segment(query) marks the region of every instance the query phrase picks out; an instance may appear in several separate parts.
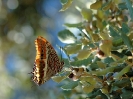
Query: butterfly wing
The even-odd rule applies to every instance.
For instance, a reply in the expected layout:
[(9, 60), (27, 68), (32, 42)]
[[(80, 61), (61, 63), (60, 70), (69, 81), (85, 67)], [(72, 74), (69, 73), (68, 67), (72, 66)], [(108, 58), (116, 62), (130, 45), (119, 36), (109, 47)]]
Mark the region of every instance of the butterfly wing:
[(40, 85), (44, 83), (44, 71), (45, 73), (44, 69), (46, 68), (46, 62), (45, 64), (46, 60), (46, 56), (47, 58), (46, 53), (47, 55), (46, 50), (46, 41), (42, 39), (43, 38), (39, 36), (35, 41), (36, 52), (36, 56), (35, 60), (32, 75), (33, 73), (33, 78), (32, 78), (34, 82), (38, 85)]
[(60, 61), (56, 52), (49, 42), (47, 42), (47, 46), (48, 44), (47, 48), (49, 49), (48, 52), (48, 57), (47, 62), (48, 66), (46, 76), (47, 74), (47, 79), (52, 77), (53, 76), (57, 73), (61, 71), (63, 67), (64, 64), (61, 62)]
[(32, 75), (33, 73), (33, 78), (32, 78), (35, 83), (39, 85), (40, 85), (47, 81), (48, 80), (54, 75), (60, 71), (61, 71), (62, 67), (63, 67), (63, 63), (61, 62), (60, 61), (58, 57), (56, 52), (50, 43), (45, 39), (43, 37), (39, 36), (35, 41), (36, 51), (36, 57), (33, 70)]

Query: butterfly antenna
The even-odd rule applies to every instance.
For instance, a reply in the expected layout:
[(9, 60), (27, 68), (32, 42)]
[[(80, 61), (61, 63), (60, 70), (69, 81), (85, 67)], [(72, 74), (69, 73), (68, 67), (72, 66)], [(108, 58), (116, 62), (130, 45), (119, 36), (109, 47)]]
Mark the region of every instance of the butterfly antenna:
[(63, 54), (62, 49), (62, 47), (60, 47), (61, 59), (62, 60), (63, 59), (63, 55), (61, 54)]
[[(60, 53), (62, 53), (64, 52), (68, 58), (70, 62), (70, 56), (68, 55), (67, 54), (66, 50), (62, 47), (58, 45), (56, 46), (60, 49)], [(61, 60), (62, 58), (62, 54), (61, 55)]]
[(62, 47), (58, 45), (55, 45), (59, 48), (61, 56), (61, 61), (62, 59)]
[(66, 50), (62, 47), (57, 45), (60, 50), (61, 56), (61, 61), (62, 59), (62, 53), (64, 52), (68, 58), (68, 62), (70, 66), (70, 56), (68, 55), (67, 54)]
[(65, 52), (65, 53), (68, 58), (69, 62), (70, 60), (70, 56), (69, 56), (64, 48), (61, 49)]

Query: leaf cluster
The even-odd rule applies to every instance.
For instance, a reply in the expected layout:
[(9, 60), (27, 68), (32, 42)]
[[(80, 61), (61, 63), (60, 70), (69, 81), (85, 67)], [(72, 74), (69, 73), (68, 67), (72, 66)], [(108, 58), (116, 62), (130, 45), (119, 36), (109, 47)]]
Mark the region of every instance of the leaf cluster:
[[(57, 76), (52, 78), (57, 82), (61, 82), (63, 79), (67, 84), (61, 87), (64, 90), (75, 90), (75, 94), (77, 94), (81, 98), (81, 94), (85, 94), (87, 99), (128, 99), (132, 98), (133, 91), (132, 78), (133, 74), (132, 67), (133, 66), (132, 61), (133, 55), (132, 57), (133, 49), (133, 34), (132, 30), (133, 18), (133, 13), (132, 2), (129, 0), (97, 0), (88, 7), (78, 8), (78, 10), (82, 16), (83, 20), (84, 21), (74, 24), (67, 23), (64, 25), (68, 28), (58, 33), (58, 37), (60, 41), (66, 44), (66, 45), (63, 49), (67, 55), (69, 59), (64, 59), (65, 64), (64, 68), (65, 68), (63, 72)], [(60, 11), (63, 11), (70, 7), (73, 0), (61, 0), (63, 7)], [(74, 36), (76, 35), (68, 29), (71, 28), (77, 28), (80, 32), (78, 36)]]

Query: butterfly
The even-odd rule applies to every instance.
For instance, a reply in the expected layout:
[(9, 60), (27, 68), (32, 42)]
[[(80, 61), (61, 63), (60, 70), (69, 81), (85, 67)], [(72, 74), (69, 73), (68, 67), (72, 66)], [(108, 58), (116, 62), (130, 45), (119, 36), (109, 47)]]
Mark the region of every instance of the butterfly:
[(58, 56), (56, 52), (50, 43), (44, 38), (40, 36), (39, 35), (35, 41), (36, 53), (36, 54), (33, 70), (33, 72), (31, 72), (33, 75), (32, 79), (37, 85), (41, 85), (45, 83), (47, 81), (53, 76), (62, 70), (64, 63), (63, 61), (60, 61)]

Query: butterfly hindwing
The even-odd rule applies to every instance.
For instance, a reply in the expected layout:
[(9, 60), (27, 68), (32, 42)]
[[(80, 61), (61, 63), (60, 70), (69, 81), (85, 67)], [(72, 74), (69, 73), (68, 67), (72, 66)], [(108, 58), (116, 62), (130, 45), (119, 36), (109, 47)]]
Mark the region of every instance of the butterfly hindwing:
[(60, 61), (56, 52), (50, 43), (44, 38), (40, 36), (35, 40), (36, 52), (36, 57), (34, 65), (32, 75), (33, 73), (33, 77), (32, 78), (34, 82), (38, 85), (40, 85), (47, 81), (48, 80), (57, 73), (60, 72), (63, 67), (63, 62), (60, 62)]

